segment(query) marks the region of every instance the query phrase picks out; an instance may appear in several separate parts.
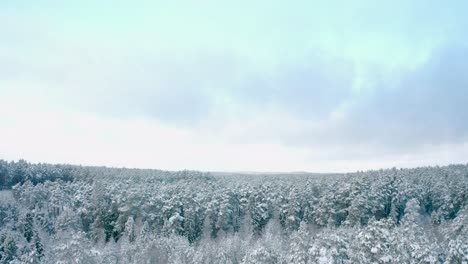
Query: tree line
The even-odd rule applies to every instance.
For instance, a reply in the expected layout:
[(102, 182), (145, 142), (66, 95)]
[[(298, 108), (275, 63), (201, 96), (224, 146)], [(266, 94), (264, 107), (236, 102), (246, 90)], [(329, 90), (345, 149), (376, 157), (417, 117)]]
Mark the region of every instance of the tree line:
[(0, 263), (95, 263), (466, 263), (468, 255), (468, 165), (453, 165), (442, 167), (424, 167), (412, 169), (391, 169), (341, 174), (290, 174), (260, 175), (208, 173), (193, 171), (170, 171), (41, 164), (31, 164), (25, 161), (12, 162), (0, 161), (0, 182), (5, 190), (0, 203)]

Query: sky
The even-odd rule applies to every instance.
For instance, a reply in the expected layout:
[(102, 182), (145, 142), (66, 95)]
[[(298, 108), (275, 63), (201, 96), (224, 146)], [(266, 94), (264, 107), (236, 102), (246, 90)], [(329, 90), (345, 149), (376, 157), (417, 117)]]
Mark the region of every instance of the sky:
[(19, 1), (0, 1), (0, 158), (8, 160), (25, 159), (32, 162), (63, 163), (176, 170), (284, 172), (288, 171), (339, 172), (396, 167), (410, 167), (468, 162), (468, 3), (464, 1), (401, 0), (385, 1), (293, 1), (183, 1), (143, 0)]

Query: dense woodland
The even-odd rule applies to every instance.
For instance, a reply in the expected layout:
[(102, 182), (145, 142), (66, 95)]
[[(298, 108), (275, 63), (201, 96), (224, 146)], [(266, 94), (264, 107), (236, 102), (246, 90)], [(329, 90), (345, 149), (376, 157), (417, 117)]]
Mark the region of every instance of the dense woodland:
[(1, 263), (274, 263), (468, 263), (468, 165), (454, 165), (443, 167), (427, 167), (412, 169), (392, 169), (342, 174), (254, 174), (205, 173), (193, 171), (169, 171), (40, 164), (31, 164), (25, 161), (9, 162), (0, 160), (0, 259)]

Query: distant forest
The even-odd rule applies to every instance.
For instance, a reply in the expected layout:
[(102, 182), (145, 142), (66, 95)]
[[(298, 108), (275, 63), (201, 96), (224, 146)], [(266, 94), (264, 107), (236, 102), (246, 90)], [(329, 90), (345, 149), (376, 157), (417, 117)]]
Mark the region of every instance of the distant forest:
[(0, 161), (0, 263), (254, 263), (468, 263), (468, 165), (377, 170), (342, 174), (230, 174), (189, 171), (171, 171), (42, 164), (32, 164), (22, 160), (16, 162)]

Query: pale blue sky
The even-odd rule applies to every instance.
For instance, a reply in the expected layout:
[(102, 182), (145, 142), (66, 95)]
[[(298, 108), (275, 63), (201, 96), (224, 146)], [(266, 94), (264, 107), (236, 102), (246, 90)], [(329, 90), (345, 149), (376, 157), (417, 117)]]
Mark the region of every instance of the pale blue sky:
[(23, 158), (38, 162), (62, 162), (100, 165), (173, 169), (284, 171), (295, 170), (322, 171), (344, 171), (385, 167), (403, 167), (468, 162), (468, 22), (466, 1), (237, 1), (229, 3), (221, 1), (96, 1), (1, 1), (0, 6), (0, 140), (0, 158), (11, 159)]

